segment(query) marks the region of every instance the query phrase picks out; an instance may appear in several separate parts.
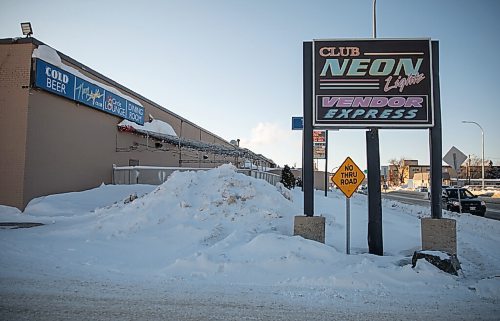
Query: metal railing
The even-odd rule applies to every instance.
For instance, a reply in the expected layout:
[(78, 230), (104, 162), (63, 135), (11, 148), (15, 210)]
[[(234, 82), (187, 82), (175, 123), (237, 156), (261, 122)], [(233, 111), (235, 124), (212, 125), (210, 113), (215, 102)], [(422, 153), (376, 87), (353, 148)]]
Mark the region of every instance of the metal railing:
[[(144, 166), (125, 166), (121, 167), (113, 166), (112, 171), (112, 183), (118, 185), (142, 184), (157, 185), (163, 184), (174, 171), (192, 171), (209, 170), (213, 168), (198, 168), (176, 167), (166, 167)], [(281, 178), (279, 175), (261, 171), (248, 169), (238, 169), (237, 172), (259, 179), (263, 179), (274, 186)]]

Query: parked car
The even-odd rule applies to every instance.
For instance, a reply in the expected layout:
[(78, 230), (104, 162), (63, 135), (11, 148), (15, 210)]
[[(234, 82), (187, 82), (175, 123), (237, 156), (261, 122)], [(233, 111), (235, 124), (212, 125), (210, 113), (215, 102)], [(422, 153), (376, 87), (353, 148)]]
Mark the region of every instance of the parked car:
[(367, 194), (368, 190), (368, 186), (364, 184), (362, 185), (360, 185), (357, 190), (357, 192), (363, 194)]
[(419, 192), (423, 192), (427, 193), (428, 192), (428, 188), (425, 186), (421, 186), (417, 188), (418, 193)]
[(443, 208), (455, 212), (460, 212), (460, 206), (461, 208), (461, 212), (475, 214), (473, 215), (484, 216), (486, 211), (486, 206), (485, 202), (480, 199), (468, 190), (464, 188), (453, 188), (443, 188), (442, 192), (442, 196)]

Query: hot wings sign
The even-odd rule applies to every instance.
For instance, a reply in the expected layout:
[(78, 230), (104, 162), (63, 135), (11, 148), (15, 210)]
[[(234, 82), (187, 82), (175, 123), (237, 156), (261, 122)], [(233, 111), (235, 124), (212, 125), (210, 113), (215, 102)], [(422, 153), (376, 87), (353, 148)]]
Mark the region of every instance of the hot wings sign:
[(313, 44), (314, 114), (313, 126), (317, 128), (366, 128), (370, 127), (389, 128), (427, 128), (433, 126), (432, 74), (431, 39), (404, 40), (368, 39), (366, 40), (316, 40)]

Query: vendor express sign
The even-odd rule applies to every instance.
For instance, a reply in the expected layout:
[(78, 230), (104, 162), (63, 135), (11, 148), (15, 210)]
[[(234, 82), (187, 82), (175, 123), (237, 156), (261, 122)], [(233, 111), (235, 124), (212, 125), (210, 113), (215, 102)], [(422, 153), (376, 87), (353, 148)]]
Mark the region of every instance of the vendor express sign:
[(313, 66), (314, 128), (366, 128), (370, 127), (389, 128), (427, 128), (433, 126), (432, 74), (431, 45), (430, 39), (405, 40), (369, 39), (365, 40), (317, 40), (313, 42)]

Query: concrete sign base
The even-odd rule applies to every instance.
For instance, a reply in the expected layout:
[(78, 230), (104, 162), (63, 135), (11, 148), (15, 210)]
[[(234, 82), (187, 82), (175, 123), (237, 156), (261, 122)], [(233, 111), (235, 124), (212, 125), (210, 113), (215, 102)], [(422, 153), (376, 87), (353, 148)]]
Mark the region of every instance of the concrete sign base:
[(325, 244), (325, 217), (311, 216), (295, 216), (294, 221), (294, 235), (298, 235), (303, 237), (307, 239), (313, 240)]
[(422, 250), (428, 250), (441, 251), (453, 255), (457, 254), (456, 220), (443, 218), (439, 219), (427, 218), (421, 218), (421, 225)]

